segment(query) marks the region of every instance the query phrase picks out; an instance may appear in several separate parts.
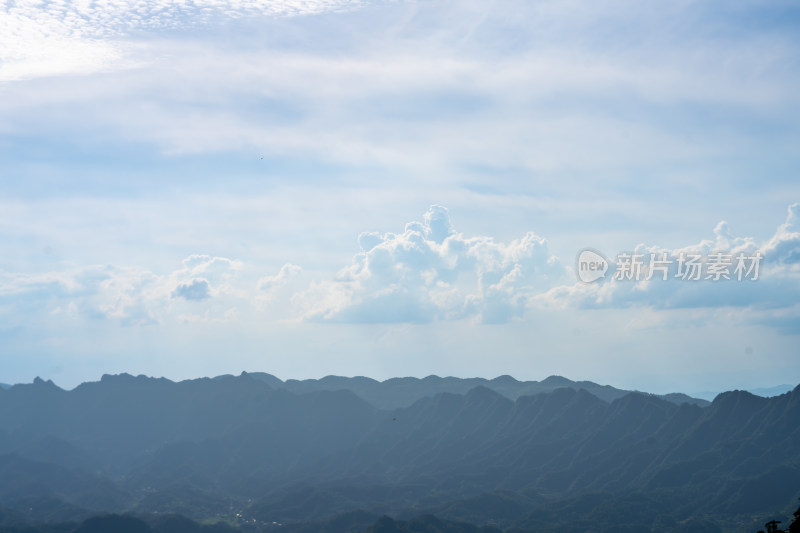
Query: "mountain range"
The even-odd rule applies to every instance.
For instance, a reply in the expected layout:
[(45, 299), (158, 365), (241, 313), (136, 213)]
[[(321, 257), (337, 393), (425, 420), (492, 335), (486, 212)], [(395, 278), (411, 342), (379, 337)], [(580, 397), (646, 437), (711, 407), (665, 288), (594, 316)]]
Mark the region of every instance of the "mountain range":
[[(273, 388), (301, 394), (310, 392), (321, 391), (350, 390), (379, 409), (392, 409), (409, 406), (419, 399), (442, 393), (465, 394), (474, 388), (482, 386), (490, 389), (514, 401), (519, 397), (554, 391), (559, 388), (582, 389), (607, 402), (620, 398), (633, 391), (620, 389), (607, 385), (602, 385), (589, 381), (573, 381), (560, 376), (551, 376), (540, 382), (534, 381), (519, 381), (507, 374), (493, 379), (444, 377), (431, 375), (424, 378), (406, 377), (379, 381), (366, 377), (353, 377), (327, 376), (320, 379), (290, 380), (283, 381), (276, 377), (266, 373), (257, 372), (248, 374), (255, 379), (263, 381)], [(694, 398), (682, 393), (671, 393), (657, 396), (675, 404), (690, 403), (702, 406), (710, 405), (709, 401), (698, 398)], [(232, 376), (219, 376), (218, 379)]]
[(552, 376), (540, 382), (520, 382), (507, 375), (494, 379), (398, 378), (381, 382), (362, 377), (283, 381), (263, 372), (182, 381), (111, 374), (67, 391), (44, 379), (0, 390), (0, 529), (62, 527), (64, 532), (92, 526), (106, 513), (157, 532), (164, 517), (172, 517), (188, 528), (216, 527), (260, 531), (479, 531), (755, 531), (768, 517), (789, 515), (800, 492), (800, 387), (768, 399), (739, 390), (719, 394), (711, 404), (679, 394), (658, 396)]

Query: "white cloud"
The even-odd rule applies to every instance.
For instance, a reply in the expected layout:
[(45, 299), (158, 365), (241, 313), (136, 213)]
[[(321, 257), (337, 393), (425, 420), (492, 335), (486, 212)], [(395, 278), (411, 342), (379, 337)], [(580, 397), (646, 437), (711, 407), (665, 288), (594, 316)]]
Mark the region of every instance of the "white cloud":
[(147, 271), (135, 268), (124, 268), (108, 266), (92, 266), (56, 272), (38, 274), (4, 273), (0, 276), (0, 311), (7, 323), (28, 323), (44, 315), (62, 315), (77, 319), (118, 319), (122, 325), (145, 325), (158, 323), (157, 309), (152, 306), (152, 302), (163, 298), (164, 290), (158, 277)]
[(106, 1), (88, 0), (68, 2), (50, 1), (11, 0), (0, 5), (0, 82), (64, 74), (83, 74), (126, 66), (125, 55), (132, 50), (123, 39), (133, 33), (144, 31), (163, 33), (191, 27), (200, 27), (220, 23), (226, 20), (254, 17), (281, 17), (307, 15), (356, 8), (361, 2), (350, 0), (297, 0), (293, 1), (271, 0), (254, 1), (242, 0), (194, 0), (174, 2), (163, 0), (148, 2), (133, 0), (114, 0)]
[(204, 276), (213, 281), (218, 282), (226, 281), (232, 278), (242, 269), (243, 265), (241, 261), (228, 259), (228, 258), (194, 254), (183, 260), (184, 268), (173, 273), (173, 276), (180, 277)]
[(302, 267), (289, 263), (285, 263), (277, 274), (272, 276), (266, 276), (259, 279), (257, 286), (258, 290), (270, 293), (281, 287), (285, 286), (288, 282), (297, 276), (302, 271)]
[[(612, 265), (605, 279), (593, 284), (560, 285), (534, 297), (534, 305), (546, 307), (601, 309), (635, 307), (646, 307), (656, 309), (745, 309), (747, 313), (735, 313), (736, 320), (769, 325), (775, 319), (775, 326), (787, 332), (800, 321), (796, 316), (796, 302), (800, 301), (800, 270), (796, 267), (800, 255), (800, 234), (796, 230), (798, 204), (791, 204), (785, 223), (779, 226), (772, 237), (759, 246), (752, 237), (735, 237), (725, 221), (718, 223), (714, 230), (714, 238), (675, 249), (640, 244), (631, 252), (621, 252), (627, 256), (640, 255), (642, 264), (640, 274), (633, 279), (617, 279), (612, 275), (620, 263), (620, 255), (610, 258)], [(702, 269), (698, 279), (683, 279), (678, 273), (681, 254), (687, 257), (694, 254), (700, 258)], [(729, 266), (724, 269), (724, 276), (715, 281), (707, 267), (716, 261), (729, 261)], [(670, 262), (665, 280), (661, 271), (655, 271), (649, 276), (649, 266), (653, 260), (665, 259)], [(757, 270), (750, 270), (754, 265), (753, 258), (760, 254)], [(741, 256), (745, 268), (737, 273)], [(707, 313), (707, 320), (714, 320), (715, 316)]]
[[(644, 54), (606, 42), (583, 11), (572, 6), (556, 9), (543, 2), (502, 2), (484, 10), (476, 1), (448, 5), (455, 13), (442, 17), (442, 4), (407, 5), (401, 2), (382, 5), (363, 16), (342, 17), (365, 42), (360, 47), (343, 38), (343, 54), (328, 54), (316, 39), (306, 36), (299, 47), (264, 43), (263, 37), (238, 39), (234, 46), (220, 46), (216, 36), (194, 34), (138, 41), (131, 55), (147, 69), (81, 80), (79, 89), (62, 80), (63, 86), (23, 87), (9, 99), (9, 127), (20, 132), (44, 120), (50, 131), (73, 131), (78, 122), (92, 133), (150, 144), (171, 155), (247, 152), (320, 161), (429, 171), (425, 175), (453, 176), (439, 171), (475, 165), (521, 168), (542, 172), (564, 169), (610, 174), (611, 179), (625, 179), (619, 169), (647, 165), (667, 169), (669, 164), (721, 157), (733, 150), (760, 150), (749, 131), (727, 127), (715, 132), (713, 122), (694, 123), (696, 105), (730, 117), (731, 121), (782, 122), (793, 129), (797, 79), (794, 70), (779, 68), (797, 55), (791, 43), (747, 39), (730, 42), (678, 40)], [(94, 17), (95, 4), (69, 24), (108, 25), (115, 36), (129, 24), (158, 28), (190, 23), (196, 18), (181, 12), (207, 8), (236, 18), (238, 10), (262, 10), (266, 13), (312, 13), (342, 8), (346, 2), (264, 3), (215, 2), (153, 3), (154, 8), (123, 1), (106, 3), (115, 14)], [(657, 35), (662, 26), (654, 20), (665, 6), (631, 11), (625, 2), (606, 2), (596, 11), (609, 21), (645, 22)], [(510, 34), (542, 35), (543, 43), (521, 39), (519, 46), (500, 51), (479, 45)], [(603, 41), (596, 47), (565, 46), (553, 27)], [(506, 29), (506, 16), (517, 11), (528, 14)], [(408, 28), (395, 20), (408, 14)], [(117, 14), (135, 11), (135, 18)], [(548, 179), (538, 187), (552, 187)], [(54, 116), (49, 106), (60, 108)]]
[(94, 319), (114, 319), (124, 326), (160, 324), (183, 309), (173, 305), (177, 298), (193, 304), (202, 304), (208, 312), (230, 313), (221, 306), (229, 305), (230, 301), (213, 304), (211, 300), (222, 298), (241, 299), (236, 295), (247, 292), (244, 287), (236, 288), (236, 275), (243, 267), (241, 262), (225, 258), (200, 255), (191, 255), (183, 261), (183, 268), (161, 275), (137, 267), (89, 266), (39, 274), (0, 272), (0, 312), (7, 322), (30, 323), (43, 316), (62, 316), (77, 320)]
[(226, 294), (243, 295), (245, 290), (238, 285), (237, 278), (244, 266), (241, 261), (226, 258), (195, 254), (184, 259), (183, 264), (184, 268), (175, 271), (169, 276), (177, 286), (172, 293), (174, 297), (180, 297), (186, 300), (202, 300)]
[(286, 300), (290, 298), (292, 288), (292, 284), (298, 277), (302, 271), (302, 267), (289, 263), (287, 263), (282, 266), (277, 274), (268, 276), (261, 277), (256, 284), (257, 291), (254, 296), (254, 303), (256, 308), (261, 311), (265, 311), (268, 304), (274, 307), (275, 301), (279, 299)]
[(522, 314), (528, 300), (532, 295), (549, 287), (563, 275), (564, 269), (555, 257), (548, 253), (546, 240), (531, 233), (509, 243), (500, 243), (489, 237), (466, 237), (454, 230), (447, 209), (433, 205), (425, 214), (422, 222), (409, 222), (402, 233), (362, 233), (358, 239), (363, 251), (354, 257), (352, 265), (341, 270), (334, 280), (313, 283), (308, 290), (296, 296), (296, 301), (305, 311), (303, 317), (309, 320), (366, 323), (425, 322), (474, 316), (484, 322), (505, 322)]
[(800, 221), (800, 203), (793, 203), (788, 208), (788, 212), (786, 220), (778, 229), (773, 237), (764, 245), (763, 250), (767, 259), (772, 262), (787, 266), (797, 271), (800, 260), (800, 227), (797, 226)]
[[(484, 323), (505, 323), (525, 316), (532, 308), (573, 310), (622, 308), (677, 309), (737, 309), (745, 311), (726, 315), (732, 319), (768, 325), (773, 318), (777, 327), (788, 333), (796, 323), (796, 302), (800, 300), (800, 271), (797, 266), (800, 237), (797, 226), (798, 204), (792, 204), (785, 222), (761, 246), (753, 238), (736, 236), (725, 221), (716, 225), (711, 238), (674, 249), (641, 244), (631, 252), (643, 256), (641, 281), (606, 280), (587, 285), (571, 281), (568, 268), (549, 251), (547, 240), (532, 232), (505, 243), (488, 236), (467, 236), (457, 231), (446, 208), (434, 205), (417, 221), (408, 222), (401, 233), (362, 232), (357, 239), (362, 250), (334, 276), (307, 282), (300, 277), (301, 267), (287, 262), (274, 274), (255, 279), (253, 267), (231, 258), (197, 254), (186, 257), (178, 269), (158, 274), (139, 267), (91, 266), (34, 274), (0, 272), (0, 312), (10, 324), (34, 316), (61, 316), (73, 319), (113, 319), (124, 325), (164, 324), (172, 320), (226, 322), (240, 319), (242, 312), (268, 311), (268, 319), (282, 320), (293, 317), (308, 321), (356, 323), (425, 323), (469, 318)], [(735, 279), (686, 281), (674, 278), (680, 253), (700, 253), (706, 262), (717, 252), (732, 256), (762, 254), (758, 280), (737, 281), (733, 263), (728, 273)], [(672, 262), (667, 282), (658, 274), (646, 281), (649, 255), (666, 255)], [(708, 315), (709, 320), (722, 315)]]
[(173, 290), (172, 295), (173, 298), (182, 298), (186, 300), (195, 301), (204, 300), (210, 298), (210, 287), (207, 280), (199, 278), (195, 278), (189, 282), (181, 283)]

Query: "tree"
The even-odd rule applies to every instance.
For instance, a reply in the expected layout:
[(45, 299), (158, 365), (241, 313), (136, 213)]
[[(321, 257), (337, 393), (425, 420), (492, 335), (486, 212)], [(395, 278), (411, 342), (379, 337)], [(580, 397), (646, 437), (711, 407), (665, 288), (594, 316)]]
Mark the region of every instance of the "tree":
[(794, 518), (793, 522), (789, 525), (789, 533), (800, 533), (800, 506), (793, 514)]

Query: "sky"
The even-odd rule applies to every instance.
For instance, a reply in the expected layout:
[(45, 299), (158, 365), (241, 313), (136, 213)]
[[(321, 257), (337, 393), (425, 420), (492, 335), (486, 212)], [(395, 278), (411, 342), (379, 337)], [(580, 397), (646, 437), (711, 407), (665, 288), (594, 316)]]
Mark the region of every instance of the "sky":
[[(180, 379), (262, 370), (286, 379), (329, 375), (496, 377), (540, 380), (552, 374), (658, 393), (716, 391), (800, 383), (800, 6), (790, 1), (746, 1), (332, 0), (80, 0), (6, 0), (0, 4), (0, 383), (18, 383), (40, 376), (67, 388), (120, 371)], [(606, 274), (587, 283), (577, 258), (589, 248)], [(701, 270), (696, 279), (682, 268), (690, 257)]]

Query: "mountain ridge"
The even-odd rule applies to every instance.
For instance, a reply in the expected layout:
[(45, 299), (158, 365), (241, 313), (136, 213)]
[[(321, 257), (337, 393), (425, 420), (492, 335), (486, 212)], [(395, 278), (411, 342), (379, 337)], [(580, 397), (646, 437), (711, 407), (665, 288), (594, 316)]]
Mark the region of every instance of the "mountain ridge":
[[(284, 381), (271, 374), (260, 372), (243, 372), (251, 377), (261, 380), (273, 387), (285, 389), (295, 393), (301, 393), (324, 390), (346, 389), (351, 390), (378, 408), (389, 409), (408, 406), (420, 398), (442, 392), (458, 393), (463, 394), (478, 386), (484, 386), (512, 400), (522, 396), (552, 391), (559, 388), (585, 389), (596, 396), (608, 402), (634, 391), (620, 389), (607, 385), (602, 385), (589, 381), (573, 381), (561, 376), (553, 375), (539, 381), (520, 381), (509, 375), (502, 375), (491, 379), (483, 378), (470, 378), (442, 377), (435, 375), (429, 375), (423, 378), (409, 377), (397, 377), (381, 381), (362, 376), (348, 377), (330, 375), (317, 379), (306, 379), (302, 380), (288, 379)], [(709, 401), (676, 392), (663, 395), (654, 395), (677, 404), (686, 402), (704, 406), (711, 405)], [(225, 376), (219, 376), (214, 379), (220, 379)]]
[[(673, 402), (657, 396), (633, 391), (607, 402), (585, 388), (563, 387), (511, 399), (497, 390), (498, 384), (519, 386), (510, 376), (474, 381), (466, 392), (438, 392), (393, 409), (380, 409), (352, 390), (338, 388), (341, 383), (374, 386), (373, 379), (325, 378), (322, 389), (293, 392), (262, 375), (244, 372), (240, 375), (180, 381), (125, 374), (109, 375), (67, 391), (44, 379), (0, 391), (0, 505), (12, 514), (39, 507), (43, 516), (80, 518), (80, 512), (180, 513), (194, 520), (247, 520), (249, 524), (278, 522), (302, 531), (357, 511), (404, 521), (432, 512), (442, 519), (528, 531), (558, 526), (558, 520), (587, 520), (591, 513), (581, 507), (593, 493), (607, 516), (632, 513), (653, 531), (671, 531), (641, 513), (659, 503), (663, 520), (711, 519), (723, 524), (747, 522), (764, 513), (783, 511), (800, 492), (800, 386), (781, 396), (762, 398), (741, 390), (722, 393), (707, 407)], [(386, 380), (418, 393), (421, 385), (464, 385), (456, 378), (429, 377)], [(581, 383), (558, 377), (549, 381), (554, 385)]]

